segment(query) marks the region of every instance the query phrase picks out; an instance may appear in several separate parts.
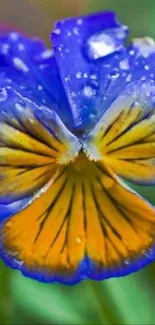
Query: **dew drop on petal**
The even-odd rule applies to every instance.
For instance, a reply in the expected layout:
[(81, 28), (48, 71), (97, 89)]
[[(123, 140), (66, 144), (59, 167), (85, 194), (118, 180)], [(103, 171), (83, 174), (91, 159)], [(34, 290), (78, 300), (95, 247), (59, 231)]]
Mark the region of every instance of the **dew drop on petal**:
[(127, 70), (131, 67), (129, 67), (129, 63), (127, 59), (125, 59), (119, 62), (121, 63), (119, 64), (121, 69), (123, 70)]
[(130, 263), (130, 262), (127, 258), (125, 261), (124, 259), (124, 264), (129, 265)]
[(82, 241), (83, 240), (79, 237), (78, 238), (77, 236), (76, 241), (79, 245)]
[(84, 78), (88, 78), (88, 73), (84, 73)]
[(90, 86), (85, 86), (83, 92), (84, 90), (84, 94), (85, 96), (90, 98), (91, 97), (95, 94), (94, 88), (93, 90)]
[(38, 90), (41, 90), (39, 91), (43, 90), (43, 89), (42, 85), (38, 85)]
[(18, 34), (19, 33), (14, 32), (12, 32), (9, 34), (10, 38), (14, 41), (17, 41), (19, 37)]
[(97, 79), (97, 76), (95, 74), (91, 74), (90, 77), (90, 79), (95, 80)]
[(149, 70), (150, 69), (148, 65), (145, 65), (144, 68), (145, 70)]
[(59, 28), (56, 28), (54, 31), (55, 34), (59, 35), (61, 32)]
[(146, 76), (142, 76), (140, 79), (141, 81), (145, 81), (146, 80)]
[(91, 60), (97, 60), (97, 59), (105, 57), (118, 51), (122, 49), (123, 47), (123, 40), (124, 40), (127, 33), (127, 29), (125, 25), (124, 27), (119, 27), (105, 30), (104, 32), (101, 32), (91, 36), (87, 41), (84, 47), (84, 52), (88, 59)]
[(89, 82), (90, 86), (94, 88), (95, 89), (96, 89), (100, 86), (99, 85), (98, 81), (94, 79), (90, 79)]
[(77, 79), (81, 79), (82, 77), (82, 73), (80, 71), (76, 73), (76, 77)]
[(117, 79), (119, 77), (119, 73), (117, 72), (113, 72), (115, 73), (111, 74), (111, 79)]
[(23, 109), (25, 109), (25, 103), (22, 101), (20, 101), (16, 103), (15, 106), (16, 110), (20, 112), (23, 112)]
[(13, 59), (13, 63), (17, 69), (22, 71), (23, 72), (28, 72), (29, 70), (28, 66), (19, 58), (18, 57), (14, 57)]
[(1, 49), (1, 53), (4, 54), (8, 54), (10, 46), (8, 46), (10, 45), (6, 43), (2, 45)]
[(0, 102), (2, 102), (6, 101), (8, 96), (7, 93), (6, 89), (4, 88), (0, 88)]
[(126, 78), (126, 82), (130, 82), (132, 78), (132, 74), (129, 74)]
[(25, 47), (24, 44), (20, 43), (18, 45), (19, 52), (20, 50), (21, 52), (24, 51)]
[(134, 47), (138, 50), (138, 54), (143, 57), (146, 58), (153, 53), (155, 53), (155, 42), (152, 38), (148, 37), (143, 37), (145, 38), (135, 38), (133, 41)]

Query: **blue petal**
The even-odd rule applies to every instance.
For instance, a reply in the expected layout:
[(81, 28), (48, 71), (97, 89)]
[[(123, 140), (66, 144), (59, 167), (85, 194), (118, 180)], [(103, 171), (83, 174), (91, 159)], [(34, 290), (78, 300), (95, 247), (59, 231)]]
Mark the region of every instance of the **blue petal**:
[(0, 37), (0, 82), (3, 87), (10, 86), (15, 89), (20, 93), (33, 101), (39, 105), (43, 104), (56, 111), (69, 128), (72, 124), (72, 119), (69, 112), (69, 106), (61, 80), (55, 59), (51, 50), (46, 49), (43, 43), (39, 40), (26, 38), (17, 33), (13, 32)]
[[(56, 24), (55, 29), (52, 35), (52, 39), (56, 58), (60, 71), (66, 93), (71, 107), (73, 120), (74, 120), (74, 127), (80, 129), (94, 125), (102, 114), (105, 108), (99, 104), (99, 100), (104, 97), (104, 92), (109, 82), (109, 78), (113, 72), (114, 76), (116, 65), (124, 56), (124, 49), (123, 42), (127, 33), (127, 28), (119, 23), (113, 13), (109, 12), (97, 14), (95, 15), (61, 21)], [(94, 46), (91, 50), (92, 43)]]
[[(134, 80), (140, 79), (144, 81), (148, 78), (155, 80), (155, 43), (152, 39), (148, 38), (142, 38), (140, 39), (135, 39), (128, 49), (128, 57), (130, 69), (130, 82)], [(127, 80), (129, 79), (128, 77)]]
[[(111, 106), (115, 99), (119, 96), (121, 92), (125, 92), (126, 87), (134, 82), (139, 80), (139, 86), (140, 82), (144, 84), (149, 82), (153, 82), (155, 79), (155, 43), (152, 39), (147, 38), (137, 39), (128, 47), (119, 53), (115, 55), (113, 66), (109, 66), (109, 71), (108, 69), (106, 84), (103, 79), (103, 85), (102, 90), (98, 98), (98, 107), (102, 115), (104, 115), (104, 112)], [(154, 96), (150, 100), (151, 100), (154, 108)]]

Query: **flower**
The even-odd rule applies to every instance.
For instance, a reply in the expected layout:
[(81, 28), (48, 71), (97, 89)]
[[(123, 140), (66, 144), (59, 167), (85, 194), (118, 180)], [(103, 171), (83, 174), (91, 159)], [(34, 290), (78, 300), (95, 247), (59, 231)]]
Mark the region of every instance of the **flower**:
[(69, 19), (57, 22), (51, 37), (53, 45), (53, 51), (46, 48), (40, 40), (26, 38), (14, 32), (9, 33), (0, 37), (0, 185), (0, 202), (2, 206), (0, 218), (0, 253), (5, 262), (12, 267), (21, 270), (24, 275), (46, 282), (58, 281), (68, 284), (74, 284), (86, 278), (98, 280), (125, 275), (137, 270), (154, 260), (155, 256), (154, 238), (155, 232), (155, 208), (125, 184), (124, 180), (144, 185), (155, 183), (155, 116), (154, 112), (155, 100), (155, 42), (148, 38), (136, 39), (127, 48), (124, 44), (128, 31), (127, 27), (120, 24), (112, 12), (103, 12), (88, 16)]

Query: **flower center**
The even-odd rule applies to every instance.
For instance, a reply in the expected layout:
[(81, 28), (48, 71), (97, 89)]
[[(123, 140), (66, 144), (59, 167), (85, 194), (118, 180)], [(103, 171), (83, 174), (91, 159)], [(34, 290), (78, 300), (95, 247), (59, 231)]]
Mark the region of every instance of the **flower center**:
[(85, 153), (81, 152), (80, 152), (78, 156), (74, 159), (76, 160), (70, 162), (67, 166), (66, 172), (68, 176), (66, 177), (74, 182), (83, 182), (81, 183), (88, 182), (89, 184), (93, 184), (96, 179), (102, 178), (104, 183), (105, 188), (106, 187), (112, 187), (114, 183), (113, 177), (112, 175), (104, 164), (103, 161), (97, 161), (91, 160), (87, 157)]

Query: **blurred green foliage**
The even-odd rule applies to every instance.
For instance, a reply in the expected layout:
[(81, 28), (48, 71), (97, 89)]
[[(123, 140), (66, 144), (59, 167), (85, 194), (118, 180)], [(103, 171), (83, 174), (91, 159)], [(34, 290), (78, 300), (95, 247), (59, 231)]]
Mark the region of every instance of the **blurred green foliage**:
[[(135, 274), (122, 278), (109, 280), (97, 283), (89, 281), (85, 282), (73, 287), (67, 287), (56, 284), (43, 284), (23, 277), (18, 271), (10, 270), (0, 261), (0, 324), (74, 324), (122, 324), (126, 325), (131, 324), (155, 324), (155, 314), (154, 310), (155, 292), (155, 265), (153, 264)], [(132, 0), (128, 1), (116, 0), (62, 0), (61, 7), (59, 2), (55, 0), (7, 0), (4, 2), (0, 2), (0, 19), (9, 23), (14, 24), (21, 29), (28, 33), (44, 37), (47, 41), (47, 35), (50, 31), (53, 21), (64, 16), (76, 15), (106, 9), (112, 9), (117, 11), (119, 17), (125, 24), (130, 26), (132, 36), (136, 37), (149, 35), (155, 37), (155, 0)], [(134, 187), (138, 191), (151, 202), (155, 204), (155, 187)], [(44, 22), (40, 24), (40, 18)]]

